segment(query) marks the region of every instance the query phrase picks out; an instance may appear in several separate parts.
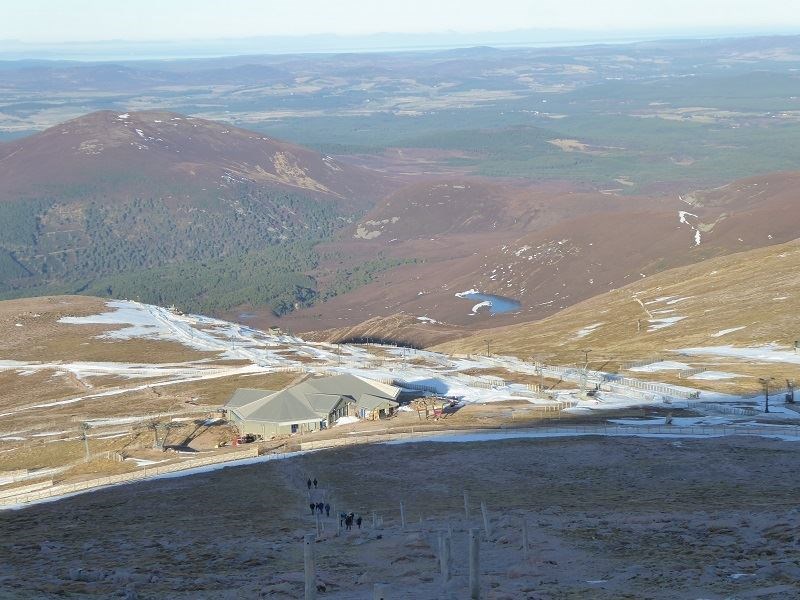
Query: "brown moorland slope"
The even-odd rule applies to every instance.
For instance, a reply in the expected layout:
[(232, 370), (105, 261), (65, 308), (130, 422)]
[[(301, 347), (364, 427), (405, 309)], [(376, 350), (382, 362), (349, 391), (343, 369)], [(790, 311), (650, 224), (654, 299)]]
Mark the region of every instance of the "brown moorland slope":
[[(662, 271), (711, 258), (793, 240), (800, 228), (800, 211), (795, 198), (799, 173), (779, 173), (735, 182), (716, 190), (700, 191), (686, 197), (626, 198), (557, 187), (525, 188), (462, 179), (422, 183), (402, 189), (377, 206), (350, 231), (352, 238), (339, 242), (340, 251), (416, 260), (379, 275), (373, 282), (329, 302), (291, 315), (287, 321), (295, 331), (350, 328), (365, 320), (399, 314), (429, 318), (460, 327), (483, 328), (542, 319), (576, 303)], [(455, 293), (472, 289), (515, 299), (523, 305), (518, 312), (492, 316), (484, 309), (472, 315), (472, 302), (455, 297)]]
[(0, 145), (0, 201), (44, 195), (85, 186), (87, 191), (102, 192), (109, 201), (142, 196), (145, 191), (160, 187), (174, 189), (176, 196), (186, 191), (226, 187), (236, 182), (254, 185), (298, 190), (308, 194), (337, 198), (360, 207), (368, 206), (375, 194), (382, 192), (385, 178), (365, 169), (348, 165), (308, 149), (226, 124), (168, 112), (150, 111), (123, 113), (100, 111), (71, 120), (34, 135)]
[[(688, 361), (705, 361), (706, 365), (746, 374), (774, 376), (777, 380), (800, 377), (800, 361), (792, 362), (791, 348), (798, 337), (796, 316), (800, 310), (800, 239), (787, 243), (711, 259), (700, 263), (669, 270), (579, 303), (538, 322), (483, 330), (469, 337), (434, 346), (435, 350), (451, 353), (476, 353), (485, 351), (487, 338), (496, 353), (513, 355), (526, 359), (536, 357), (547, 362), (567, 364), (582, 363), (587, 348), (594, 367), (615, 370), (622, 362), (660, 356)], [(732, 357), (713, 350), (683, 358), (673, 350), (725, 346), (752, 348), (773, 344), (775, 350), (786, 352), (780, 362), (776, 358)], [(757, 382), (750, 385), (757, 390)]]
[[(74, 324), (59, 322), (62, 317), (88, 316), (110, 311), (104, 299), (81, 296), (55, 296), (0, 301), (0, 397), (0, 470), (57, 468), (54, 473), (29, 474), (31, 479), (56, 476), (58, 480), (136, 469), (135, 463), (109, 461), (106, 451), (161, 461), (179, 458), (175, 453), (154, 452), (152, 423), (170, 424), (169, 444), (208, 450), (233, 435), (227, 426), (217, 421), (215, 410), (239, 387), (281, 389), (299, 377), (297, 373), (247, 373), (237, 369), (243, 362), (221, 359), (218, 352), (198, 351), (172, 340), (144, 338), (110, 339), (103, 335), (125, 326), (117, 324)], [(93, 459), (84, 464), (85, 447), (81, 437), (83, 421), (91, 421), (89, 448)], [(171, 368), (186, 371), (185, 375), (170, 374)]]

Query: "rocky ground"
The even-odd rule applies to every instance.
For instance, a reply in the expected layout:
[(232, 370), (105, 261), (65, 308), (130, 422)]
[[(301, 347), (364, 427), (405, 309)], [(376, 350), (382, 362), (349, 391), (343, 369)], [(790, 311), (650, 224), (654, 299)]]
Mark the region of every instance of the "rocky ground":
[[(479, 507), (484, 500), (491, 516), (491, 535), (481, 534), (481, 581), (485, 599), (614, 598), (786, 598), (800, 594), (800, 514), (795, 507), (800, 485), (795, 473), (798, 447), (791, 443), (760, 439), (597, 438), (519, 440), (481, 443), (424, 443), (366, 446), (312, 453), (291, 459), (109, 489), (0, 514), (0, 595), (4, 598), (302, 598), (302, 537), (316, 528), (309, 511), (305, 480), (310, 476), (321, 480), (317, 495), (335, 506), (315, 547), (321, 599), (370, 599), (375, 582), (389, 583), (395, 599), (467, 598), (467, 529), (482, 526)], [(452, 580), (443, 585), (437, 561), (439, 532), (452, 529)], [(363, 514), (365, 528), (337, 535), (336, 513), (342, 510)], [(525, 519), (531, 540), (528, 560), (522, 556), (520, 531)], [(463, 490), (470, 495), (471, 519), (464, 520)], [(399, 502), (404, 501), (408, 526), (400, 528)], [(382, 528), (372, 528), (372, 511), (385, 522)]]

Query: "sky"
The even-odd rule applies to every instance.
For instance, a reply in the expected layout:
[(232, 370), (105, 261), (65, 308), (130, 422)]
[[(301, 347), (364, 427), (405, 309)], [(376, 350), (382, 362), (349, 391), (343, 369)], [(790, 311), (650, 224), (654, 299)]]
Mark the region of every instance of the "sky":
[(800, 34), (800, 13), (795, 0), (383, 0), (12, 0), (1, 0), (0, 39), (42, 44), (112, 40), (136, 41), (241, 38), (258, 36), (332, 34), (347, 36), (389, 32), (412, 33), (504, 31), (526, 29), (557, 29), (591, 31), (670, 32), (731, 29), (746, 31), (795, 28)]

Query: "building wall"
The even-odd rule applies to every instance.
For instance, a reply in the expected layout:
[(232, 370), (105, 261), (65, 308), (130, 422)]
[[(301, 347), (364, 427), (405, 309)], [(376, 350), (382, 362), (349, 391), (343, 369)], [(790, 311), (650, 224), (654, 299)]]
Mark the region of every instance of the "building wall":
[[(247, 420), (239, 421), (235, 419), (231, 419), (232, 423), (238, 427), (240, 434), (251, 434), (260, 436), (265, 440), (277, 435), (287, 435), (293, 433), (292, 429), (292, 425), (279, 425), (275, 423)], [(320, 426), (319, 422), (303, 423), (297, 425), (299, 431), (305, 432), (318, 430)]]

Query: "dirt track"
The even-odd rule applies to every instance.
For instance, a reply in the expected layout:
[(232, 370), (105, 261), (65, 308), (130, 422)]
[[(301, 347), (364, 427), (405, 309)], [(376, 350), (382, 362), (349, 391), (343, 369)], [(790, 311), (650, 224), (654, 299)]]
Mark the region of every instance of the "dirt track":
[[(159, 598), (302, 598), (302, 535), (314, 530), (305, 495), (305, 476), (318, 476), (336, 510), (352, 510), (365, 515), (366, 530), (335, 537), (336, 520), (325, 519), (326, 532), (316, 547), (319, 575), (327, 590), (319, 598), (351, 599), (370, 598), (373, 581), (389, 582), (399, 598), (466, 598), (466, 553), (462, 490), (468, 490), (472, 498), (472, 527), (479, 527), (479, 500), (486, 500), (492, 515), (493, 535), (481, 544), (483, 581), (486, 598), (788, 598), (800, 594), (800, 516), (795, 508), (800, 482), (795, 475), (798, 446), (784, 442), (732, 438), (712, 440), (678, 440), (581, 438), (462, 444), (432, 443), (362, 447), (310, 454), (294, 459), (112, 489), (0, 515), (0, 594), (3, 598), (90, 597)], [(437, 532), (447, 528), (448, 519), (453, 528), (454, 579), (442, 588), (435, 560)], [(519, 547), (520, 519), (529, 522), (532, 558), (523, 562)], [(409, 531), (399, 529), (399, 500), (405, 500)], [(386, 520), (382, 531), (370, 529), (373, 509)]]

